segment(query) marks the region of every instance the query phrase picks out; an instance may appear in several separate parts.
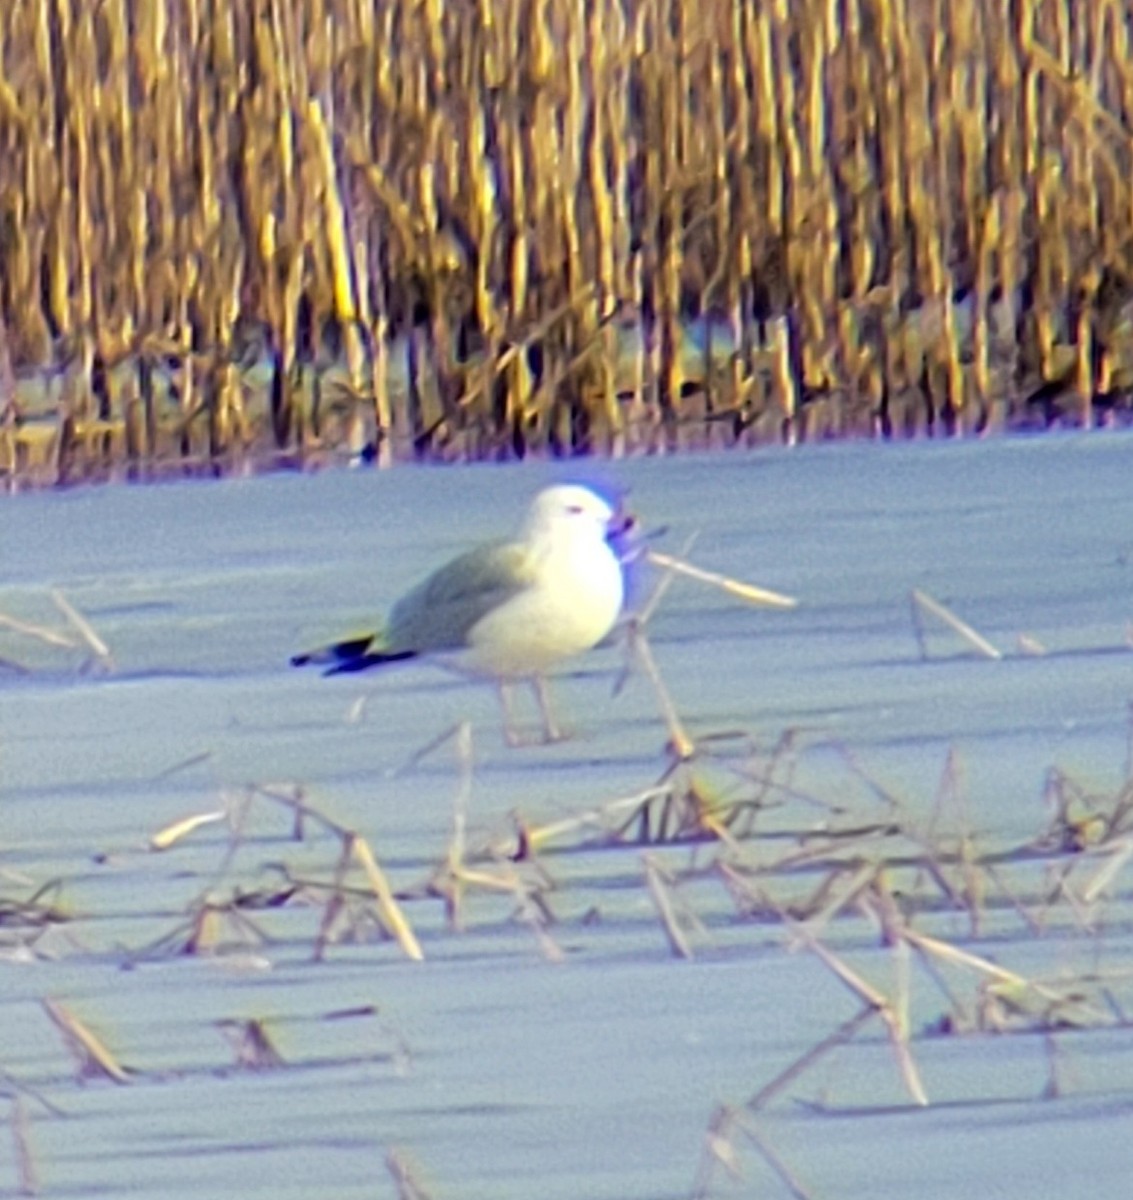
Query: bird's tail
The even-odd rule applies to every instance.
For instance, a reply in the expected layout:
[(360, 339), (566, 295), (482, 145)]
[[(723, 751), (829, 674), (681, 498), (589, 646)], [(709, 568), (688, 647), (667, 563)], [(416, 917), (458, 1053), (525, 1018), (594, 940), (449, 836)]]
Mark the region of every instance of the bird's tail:
[(393, 652), (385, 651), (375, 644), (376, 635), (368, 634), (352, 638), (310, 651), (294, 655), (290, 661), (292, 666), (321, 665), (328, 667), (325, 674), (356, 672), (391, 662), (400, 661), (414, 657), (416, 653), (411, 651)]

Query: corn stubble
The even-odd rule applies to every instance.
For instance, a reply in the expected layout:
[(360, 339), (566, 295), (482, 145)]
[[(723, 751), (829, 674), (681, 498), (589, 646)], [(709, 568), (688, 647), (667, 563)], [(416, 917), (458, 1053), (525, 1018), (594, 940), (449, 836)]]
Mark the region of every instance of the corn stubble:
[[(647, 650), (648, 607), (634, 634), (638, 683), (657, 692), (657, 739), (668, 755), (659, 777), (637, 790), (541, 825), (517, 810), (502, 831), (470, 838), (469, 815), (478, 788), (470, 724), (463, 722), (451, 733), (456, 765), (451, 835), (414, 882), (388, 878), (372, 845), (294, 783), (256, 783), (150, 835), (150, 852), (176, 854), (187, 840), (213, 836), (220, 862), (199, 874), (204, 888), (174, 929), (129, 955), (126, 964), (191, 955), (268, 972), (278, 955), (306, 949), (313, 964), (334, 957), (345, 943), (387, 943), (379, 957), (424, 958), (415, 927), (429, 931), (429, 946), (467, 932), (517, 923), (533, 934), (533, 950), (552, 963), (567, 957), (561, 942), (596, 922), (639, 920), (639, 905), (624, 909), (626, 891), (649, 899), (656, 917), (655, 945), (679, 960), (752, 953), (752, 941), (805, 951), (816, 975), (848, 995), (849, 1015), (743, 1101), (721, 1104), (710, 1118), (692, 1195), (713, 1195), (720, 1172), (746, 1179), (766, 1168), (796, 1196), (811, 1194), (766, 1135), (767, 1110), (806, 1089), (821, 1062), (825, 1081), (813, 1110), (856, 1112), (855, 1084), (831, 1065), (855, 1041), (855, 1056), (893, 1057), (893, 1082), (915, 1107), (938, 1101), (918, 1061), (942, 1038), (1041, 1035), (1049, 1071), (1043, 1096), (1060, 1094), (1063, 1035), (1118, 1029), (1128, 1024), (1129, 974), (1108, 942), (1128, 927), (1128, 867), (1133, 855), (1133, 775), (1114, 790), (1096, 790), (1061, 769), (1050, 769), (1042, 795), (1046, 819), (1021, 841), (994, 837), (973, 826), (963, 759), (950, 751), (929, 807), (877, 780), (850, 749), (819, 735), (789, 728), (770, 745), (746, 729), (693, 733)], [(58, 883), (0, 905), (0, 946), (25, 959), (51, 957), (44, 930), (71, 920), (54, 896)], [(148, 1075), (144, 1067), (123, 1066), (96, 1030), (58, 999), (43, 1006), (74, 1061), (78, 1076), (128, 1084)], [(265, 1017), (222, 1020), (237, 1071), (285, 1070), (296, 1064), (279, 1050)], [(1005, 965), (1015, 944), (1032, 947), (1046, 937), (1051, 947), (1047, 968), (1026, 973)], [(386, 1161), (402, 1196), (426, 1194), (400, 1150)], [(25, 1181), (35, 1177), (22, 1118), (17, 1110), (10, 1118)], [(381, 1057), (399, 1070), (405, 1050), (395, 1037)], [(321, 1015), (318, 1023), (375, 1015), (367, 1008)], [(278, 814), (290, 820), (293, 847), (280, 850)], [(819, 788), (807, 781), (814, 758), (827, 764)], [(406, 802), (414, 785), (401, 780), (392, 795)], [(593, 907), (580, 914), (577, 897), (589, 890)], [(222, 820), (229, 836), (214, 839)]]
[(1055, 419), (1087, 424), (1119, 415), (1133, 378), (1131, 120), (1133, 85), (1128, 22), (1104, 0), (978, 4), (970, 0), (590, 0), (510, 0), (464, 4), (277, 0), (257, 10), (194, 0), (160, 3), (1, 0), (0, 36), (0, 469), (11, 481), (258, 466), (330, 456), (462, 458), (593, 451), (623, 453), (693, 444), (993, 429)]

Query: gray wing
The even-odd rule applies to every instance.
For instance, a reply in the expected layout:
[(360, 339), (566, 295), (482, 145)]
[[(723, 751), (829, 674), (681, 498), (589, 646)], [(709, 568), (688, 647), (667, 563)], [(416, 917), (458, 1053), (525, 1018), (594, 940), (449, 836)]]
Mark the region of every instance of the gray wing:
[(389, 652), (423, 652), (455, 650), (466, 647), (468, 633), (481, 618), (535, 582), (536, 574), (532, 554), (520, 543), (496, 543), (483, 546), (458, 557), (439, 569), (398, 601), (392, 609), (382, 647)]

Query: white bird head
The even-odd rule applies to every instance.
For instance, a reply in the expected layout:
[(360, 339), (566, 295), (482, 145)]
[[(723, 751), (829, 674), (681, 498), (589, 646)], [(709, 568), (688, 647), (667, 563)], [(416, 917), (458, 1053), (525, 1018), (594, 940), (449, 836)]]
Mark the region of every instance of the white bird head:
[(524, 524), (523, 533), (525, 541), (536, 542), (545, 538), (591, 540), (604, 542), (612, 532), (618, 532), (618, 522), (616, 513), (605, 500), (589, 488), (579, 485), (556, 485), (543, 490), (535, 497)]

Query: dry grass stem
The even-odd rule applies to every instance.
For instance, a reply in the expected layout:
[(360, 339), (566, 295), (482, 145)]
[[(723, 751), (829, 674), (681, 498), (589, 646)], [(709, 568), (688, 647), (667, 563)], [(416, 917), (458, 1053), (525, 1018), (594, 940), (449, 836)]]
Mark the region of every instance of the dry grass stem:
[[(661, 567), (662, 571), (650, 595), (634, 616), (639, 626), (643, 628), (647, 624), (659, 607), (666, 593), (675, 581), (677, 573), (675, 565), (679, 560), (665, 555), (659, 561), (646, 546), (642, 552), (644, 558)], [(699, 532), (694, 532), (687, 537), (682, 547), (681, 556), (687, 555), (699, 537)]]
[(418, 766), (424, 760), (451, 740), (459, 736), (464, 722), (458, 722), (448, 728), (414, 752), (400, 765), (392, 770), (390, 774), (390, 778), (399, 778), (407, 774)]
[(854, 870), (843, 871), (834, 869), (823, 879), (816, 894), (800, 907), (809, 914), (804, 923), (809, 934), (817, 938), (823, 929), (839, 915), (857, 903), (862, 895), (874, 885), (881, 868), (877, 861), (866, 861)]
[(737, 1116), (738, 1123), (764, 1160), (796, 1200), (815, 1200), (814, 1194), (804, 1187), (782, 1158), (758, 1129), (750, 1116), (739, 1112)]
[(658, 913), (672, 953), (677, 957), (688, 959), (693, 957), (692, 949), (681, 922), (687, 922), (691, 916), (676, 895), (674, 889), (674, 879), (653, 855), (644, 855), (642, 859), (649, 893)]
[(51, 594), (53, 601), (90, 649), (98, 662), (105, 668), (113, 668), (113, 662), (109, 649), (84, 616), (78, 612), (60, 591), (54, 589)]
[(906, 1015), (907, 997), (898, 989), (899, 1003), (896, 1005), (849, 967), (845, 961), (812, 935), (805, 926), (793, 920), (784, 912), (779, 915), (787, 929), (802, 940), (810, 952), (816, 955), (849, 990), (872, 1007), (885, 1026), (906, 1088), (916, 1104), (926, 1107), (929, 1102), (910, 1050)]
[(833, 1050), (851, 1040), (860, 1029), (876, 1017), (877, 1008), (872, 1003), (866, 1005), (831, 1033), (813, 1046), (783, 1071), (749, 1098), (744, 1107), (756, 1113), (767, 1106), (783, 1089)]
[(79, 643), (72, 637), (46, 627), (19, 620), (5, 614), (0, 613), (0, 627), (6, 628), (58, 648), (74, 649)]
[(156, 851), (165, 851), (200, 828), (226, 820), (230, 813), (225, 809), (209, 812), (195, 814), (172, 823), (152, 835), (149, 841), (150, 848)]
[(63, 1005), (50, 999), (44, 999), (42, 1003), (45, 1012), (62, 1035), (65, 1043), (77, 1063), (80, 1078), (102, 1077), (119, 1084), (128, 1084), (131, 1080), (131, 1073), (121, 1065), (96, 1034)]
[(446, 913), (450, 926), (456, 930), (462, 927), (461, 900), (466, 881), (464, 875), (467, 817), (472, 792), (473, 764), (472, 728), (468, 721), (461, 721), (455, 732), (458, 782), (453, 804), (452, 833), (448, 849), (445, 873), (448, 883), (445, 893)]
[(432, 1200), (432, 1193), (420, 1182), (418, 1169), (409, 1163), (404, 1152), (398, 1149), (392, 1149), (386, 1153), (385, 1165), (396, 1187), (397, 1200)]
[(643, 808), (670, 796), (672, 789), (663, 783), (631, 796), (619, 798), (575, 815), (539, 826), (531, 826), (518, 820), (518, 848), (514, 837), (491, 843), (490, 854), (501, 855), (512, 853), (519, 860), (559, 842), (571, 842), (590, 837), (603, 841), (635, 821)]
[(316, 962), (323, 961), (334, 928), (347, 903), (346, 878), (352, 859), (352, 846), (348, 839), (343, 839), (340, 852), (329, 888), (329, 894), (324, 903), (319, 928), (315, 937), (312, 958)]
[(350, 835), (350, 842), (355, 857), (362, 867), (373, 889), (384, 922), (407, 957), (415, 961), (424, 961), (424, 954), (419, 943), (394, 896), (383, 872), (379, 866), (366, 840), (357, 835)]
[(636, 661), (641, 665), (652, 685), (669, 734), (669, 745), (676, 758), (681, 761), (689, 759), (695, 751), (695, 744), (686, 732), (654, 660), (644, 630), (631, 621), (626, 632)]
[(12, 1097), (9, 1109), (9, 1122), (12, 1140), (13, 1158), (16, 1170), (16, 1181), (17, 1194), (28, 1197), (40, 1195), (39, 1179), (34, 1156), (32, 1152), (28, 1117), (26, 1108), (21, 1097), (17, 1095)]
[(212, 756), (212, 751), (202, 751), (165, 768), (154, 776), (154, 780), (163, 780), (186, 769), (208, 762)]
[(275, 1045), (263, 1021), (255, 1018), (243, 1020), (227, 1020), (218, 1022), (218, 1027), (233, 1051), (237, 1067), (243, 1070), (261, 1071), (286, 1067), (286, 1061)]
[(1104, 892), (1110, 890), (1117, 877), (1128, 864), (1133, 855), (1133, 837), (1127, 837), (1105, 846), (1101, 856), (1103, 861), (1099, 868), (1078, 894), (1082, 904), (1091, 905), (1097, 902)]
[(718, 1164), (723, 1166), (732, 1182), (740, 1182), (743, 1178), (742, 1166), (734, 1139), (736, 1116), (734, 1109), (722, 1105), (714, 1111), (706, 1129), (702, 1153), (696, 1176), (691, 1191), (692, 1200), (708, 1200), (713, 1194), (712, 1186)]
[(782, 594), (739, 581), (719, 573), (705, 570), (671, 555), (650, 549), (645, 552), (647, 560), (660, 567), (718, 588), (752, 605), (790, 609), (798, 606), (798, 600)]
[(919, 589), (914, 589), (910, 595), (914, 626), (921, 658), (925, 660), (929, 657), (920, 614), (924, 610), (959, 635), (971, 648), (984, 657), (997, 660), (1002, 658), (1002, 653), (986, 639), (944, 605)]

